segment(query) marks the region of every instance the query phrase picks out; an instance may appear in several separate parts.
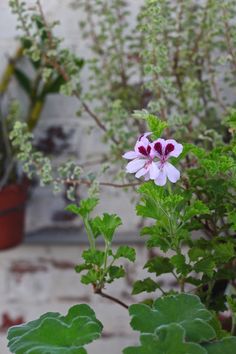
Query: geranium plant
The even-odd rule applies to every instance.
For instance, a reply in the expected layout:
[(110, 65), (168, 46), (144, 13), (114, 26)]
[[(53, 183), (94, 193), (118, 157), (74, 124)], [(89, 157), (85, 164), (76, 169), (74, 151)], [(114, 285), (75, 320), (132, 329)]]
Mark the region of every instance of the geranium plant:
[[(135, 249), (126, 245), (120, 246), (115, 252), (112, 245), (116, 230), (122, 222), (118, 215), (105, 213), (101, 216), (91, 216), (99, 200), (93, 197), (82, 200), (79, 205), (71, 204), (66, 209), (82, 218), (90, 246), (82, 253), (82, 259), (74, 270), (81, 275), (81, 283), (89, 286), (94, 293), (127, 309), (130, 314), (132, 328), (140, 332), (140, 346), (124, 348), (123, 353), (171, 353), (180, 354), (233, 353), (236, 349), (235, 324), (235, 315), (236, 301), (234, 295), (235, 265), (235, 204), (236, 178), (236, 151), (235, 128), (236, 115), (233, 110), (227, 121), (232, 136), (229, 143), (223, 143), (209, 151), (190, 144), (178, 143), (173, 139), (166, 139), (165, 126), (158, 118), (145, 112), (146, 125), (154, 130), (139, 137), (133, 151), (126, 152), (123, 157), (133, 160), (127, 164), (127, 171), (135, 173), (140, 185), (138, 189), (140, 200), (136, 208), (137, 214), (145, 219), (145, 225), (141, 231), (141, 236), (147, 236), (147, 247), (159, 250), (158, 255), (149, 259), (144, 266), (150, 274), (149, 278), (139, 279), (133, 284), (133, 305), (128, 305), (104, 290), (109, 288), (109, 284), (125, 275), (122, 258), (135, 263)], [(66, 317), (56, 313), (46, 313), (37, 320), (10, 329), (8, 334), (9, 348), (12, 353), (87, 353), (85, 346), (100, 336), (102, 331), (102, 325), (88, 305), (77, 305), (70, 309)], [(159, 279), (160, 275), (170, 273), (176, 281), (177, 286), (172, 289), (164, 288)], [(231, 327), (229, 331), (221, 327), (220, 313), (227, 309), (231, 312)], [(136, 303), (135, 295), (144, 292), (152, 294), (148, 302)], [(18, 125), (12, 135), (13, 143), (23, 149), (17, 136)], [(31, 150), (31, 161), (25, 161), (27, 167), (36, 171), (34, 164), (34, 154)], [(97, 237), (103, 238), (104, 248), (97, 247)], [(155, 292), (158, 288), (163, 294), (156, 299)], [(221, 292), (216, 289), (223, 281), (224, 287)], [(178, 164), (178, 169), (171, 164)], [(20, 157), (25, 158), (21, 151)], [(52, 175), (49, 181), (54, 181)], [(194, 236), (193, 231), (199, 232)]]

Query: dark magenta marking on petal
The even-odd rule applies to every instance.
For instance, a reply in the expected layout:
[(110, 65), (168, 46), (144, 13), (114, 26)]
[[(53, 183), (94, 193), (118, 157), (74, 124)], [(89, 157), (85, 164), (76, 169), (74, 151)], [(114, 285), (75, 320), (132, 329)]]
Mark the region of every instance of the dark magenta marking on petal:
[(154, 148), (161, 156), (162, 154), (162, 146), (160, 142), (158, 142), (154, 144)]
[(147, 156), (147, 152), (144, 146), (139, 146), (141, 147), (138, 147), (139, 152), (145, 156)]
[(166, 145), (165, 151), (165, 155), (167, 155), (174, 150), (174, 145), (171, 143), (170, 143)]
[(146, 156), (148, 156), (150, 154), (151, 150), (151, 146), (149, 144), (146, 149), (144, 146), (142, 146), (138, 147), (139, 152), (143, 155)]

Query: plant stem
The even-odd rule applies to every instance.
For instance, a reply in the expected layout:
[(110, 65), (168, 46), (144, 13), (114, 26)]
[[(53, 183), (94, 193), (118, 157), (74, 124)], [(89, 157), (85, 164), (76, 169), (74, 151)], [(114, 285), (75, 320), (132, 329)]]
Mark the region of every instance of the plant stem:
[(236, 317), (234, 313), (232, 311), (232, 320), (231, 331), (231, 335), (234, 335), (235, 333), (236, 321)]
[(87, 217), (83, 219), (84, 223), (88, 238), (90, 246), (91, 249), (94, 250), (95, 250), (95, 242), (91, 228), (89, 224), (89, 221)]
[(112, 296), (105, 293), (100, 289), (96, 289), (95, 287), (94, 292), (94, 293), (100, 295), (100, 296), (110, 300), (114, 302), (127, 309), (130, 307), (122, 301), (117, 298)]
[(180, 289), (181, 293), (184, 293), (185, 291), (185, 278), (183, 277), (182, 276), (179, 280)]

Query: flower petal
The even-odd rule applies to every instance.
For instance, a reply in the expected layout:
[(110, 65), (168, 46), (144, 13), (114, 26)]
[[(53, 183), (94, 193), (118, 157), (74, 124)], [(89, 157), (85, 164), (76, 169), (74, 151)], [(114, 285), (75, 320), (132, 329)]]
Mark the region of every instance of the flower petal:
[(157, 158), (162, 158), (162, 155), (163, 157), (165, 151), (166, 141), (164, 139), (160, 138), (156, 140), (151, 144), (152, 149), (152, 153), (153, 155), (159, 157)]
[[(140, 141), (139, 141), (135, 144), (134, 151), (136, 152), (137, 156), (142, 157), (149, 155), (149, 152), (147, 155), (146, 152), (147, 150), (149, 145), (152, 145), (150, 143), (146, 138), (145, 138)], [(146, 151), (145, 152), (143, 155), (142, 150)], [(151, 150), (151, 146), (150, 147), (149, 149)]]
[(162, 170), (159, 170), (159, 174), (157, 178), (154, 181), (156, 185), (160, 186), (164, 186), (166, 184), (167, 180), (167, 178), (166, 173), (164, 169), (160, 169)]
[(148, 170), (145, 176), (144, 174), (144, 179), (145, 181), (149, 181), (150, 179), (150, 174)]
[(127, 172), (131, 173), (135, 173), (145, 165), (146, 161), (146, 159), (136, 159), (132, 161), (127, 164), (126, 168)]
[(169, 153), (168, 156), (169, 157), (177, 157), (182, 153), (183, 149), (183, 145), (178, 143), (173, 139), (167, 139), (166, 142), (166, 147), (168, 144), (172, 144), (174, 146), (174, 150)]
[(149, 170), (150, 175), (150, 179), (155, 180), (158, 176), (160, 172), (159, 168), (158, 167), (157, 163), (152, 162), (150, 165)]
[(175, 183), (180, 179), (180, 173), (173, 165), (168, 162), (166, 162), (164, 168), (164, 170), (167, 176), (170, 181), (170, 182)]
[(130, 159), (134, 159), (138, 157), (137, 153), (134, 151), (128, 151), (130, 152), (126, 152), (122, 157), (129, 160)]
[(149, 171), (145, 168), (141, 168), (135, 175), (136, 178), (139, 178), (147, 174), (148, 172)]
[(145, 132), (147, 133), (143, 133), (138, 139), (138, 141), (140, 141), (148, 136), (152, 134), (152, 132)]

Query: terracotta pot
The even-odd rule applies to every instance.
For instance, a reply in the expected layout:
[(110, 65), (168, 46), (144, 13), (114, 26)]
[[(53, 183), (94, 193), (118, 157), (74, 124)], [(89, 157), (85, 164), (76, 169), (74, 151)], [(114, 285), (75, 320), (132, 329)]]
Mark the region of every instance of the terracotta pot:
[(21, 184), (12, 184), (5, 187), (0, 191), (0, 249), (4, 249), (12, 247), (17, 245), (22, 242), (24, 234), (25, 208), (26, 201), (27, 197), (27, 192), (28, 186), (26, 182)]

